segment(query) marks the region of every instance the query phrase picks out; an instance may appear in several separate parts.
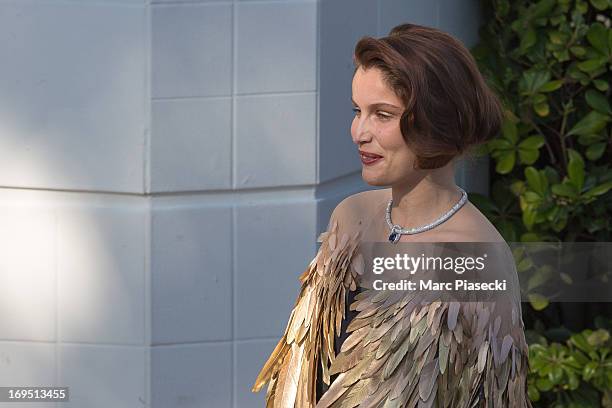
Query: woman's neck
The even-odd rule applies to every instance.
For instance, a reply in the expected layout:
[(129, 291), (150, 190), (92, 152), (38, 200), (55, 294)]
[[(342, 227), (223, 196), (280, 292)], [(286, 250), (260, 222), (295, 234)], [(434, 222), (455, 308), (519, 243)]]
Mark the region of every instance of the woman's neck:
[(391, 218), (394, 224), (398, 224), (405, 228), (413, 228), (427, 224), (437, 219), (449, 210), (460, 198), (461, 194), (454, 180), (454, 168), (437, 169), (429, 172), (425, 177), (409, 182), (393, 185), (391, 191), (393, 202), (391, 213)]

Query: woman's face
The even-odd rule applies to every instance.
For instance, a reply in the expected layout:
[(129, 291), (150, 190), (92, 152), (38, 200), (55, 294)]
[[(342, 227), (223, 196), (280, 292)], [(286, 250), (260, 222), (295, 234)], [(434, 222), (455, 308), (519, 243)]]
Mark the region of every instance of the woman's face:
[[(393, 185), (401, 180), (405, 180), (414, 173), (413, 166), (415, 156), (405, 143), (400, 130), (400, 119), (405, 107), (401, 100), (384, 82), (381, 70), (373, 67), (365, 70), (360, 66), (353, 77), (352, 86), (352, 97), (355, 114), (351, 127), (352, 141), (357, 144), (362, 162), (362, 177), (369, 185), (384, 186)], [(360, 152), (370, 153), (381, 157), (369, 164), (364, 159)]]

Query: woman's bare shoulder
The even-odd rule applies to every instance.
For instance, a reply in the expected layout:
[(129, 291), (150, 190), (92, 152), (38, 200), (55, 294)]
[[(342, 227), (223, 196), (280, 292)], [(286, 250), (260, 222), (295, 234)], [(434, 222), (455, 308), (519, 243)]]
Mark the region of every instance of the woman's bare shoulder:
[(380, 211), (381, 205), (386, 204), (386, 195), (390, 193), (390, 189), (377, 189), (358, 192), (351, 195), (342, 200), (335, 208), (330, 219), (330, 226), (333, 221), (337, 221), (340, 227), (348, 227), (352, 226), (356, 228), (367, 224), (376, 213)]
[(478, 208), (468, 201), (456, 214), (447, 221), (447, 227), (440, 233), (444, 235), (445, 241), (466, 242), (506, 242), (495, 227)]

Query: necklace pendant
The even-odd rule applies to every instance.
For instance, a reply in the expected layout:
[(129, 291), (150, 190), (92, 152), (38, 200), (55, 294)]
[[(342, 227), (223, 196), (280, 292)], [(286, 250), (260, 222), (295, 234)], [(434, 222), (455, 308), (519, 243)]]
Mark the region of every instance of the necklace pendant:
[(394, 243), (400, 242), (399, 241), (401, 237), (401, 234), (399, 233), (399, 229), (402, 229), (394, 225), (390, 234), (388, 238), (389, 242)]
[(400, 234), (396, 233), (397, 232), (392, 232), (389, 236), (389, 238), (388, 238), (391, 243), (396, 243), (398, 242), (400, 238)]

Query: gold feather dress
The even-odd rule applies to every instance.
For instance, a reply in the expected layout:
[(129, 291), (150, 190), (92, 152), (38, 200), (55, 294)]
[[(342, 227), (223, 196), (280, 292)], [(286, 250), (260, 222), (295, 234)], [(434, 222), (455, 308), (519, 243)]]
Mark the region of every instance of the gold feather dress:
[[(384, 407), (531, 407), (527, 392), (528, 352), (521, 315), (520, 298), (504, 305), (496, 302), (421, 302), (413, 291), (397, 295), (366, 289), (356, 295), (352, 304), (346, 305), (348, 292), (358, 289), (359, 276), (364, 273), (364, 257), (358, 249), (362, 231), (340, 232), (337, 220), (332, 216), (329, 229), (316, 240), (322, 244), (317, 253), (300, 277), (301, 289), (284, 334), (264, 365), (254, 383), (252, 391), (257, 392), (267, 383), (266, 408)], [(346, 329), (348, 336), (337, 353), (336, 341), (348, 308), (357, 313)], [(317, 401), (317, 385), (320, 381), (330, 386)]]

